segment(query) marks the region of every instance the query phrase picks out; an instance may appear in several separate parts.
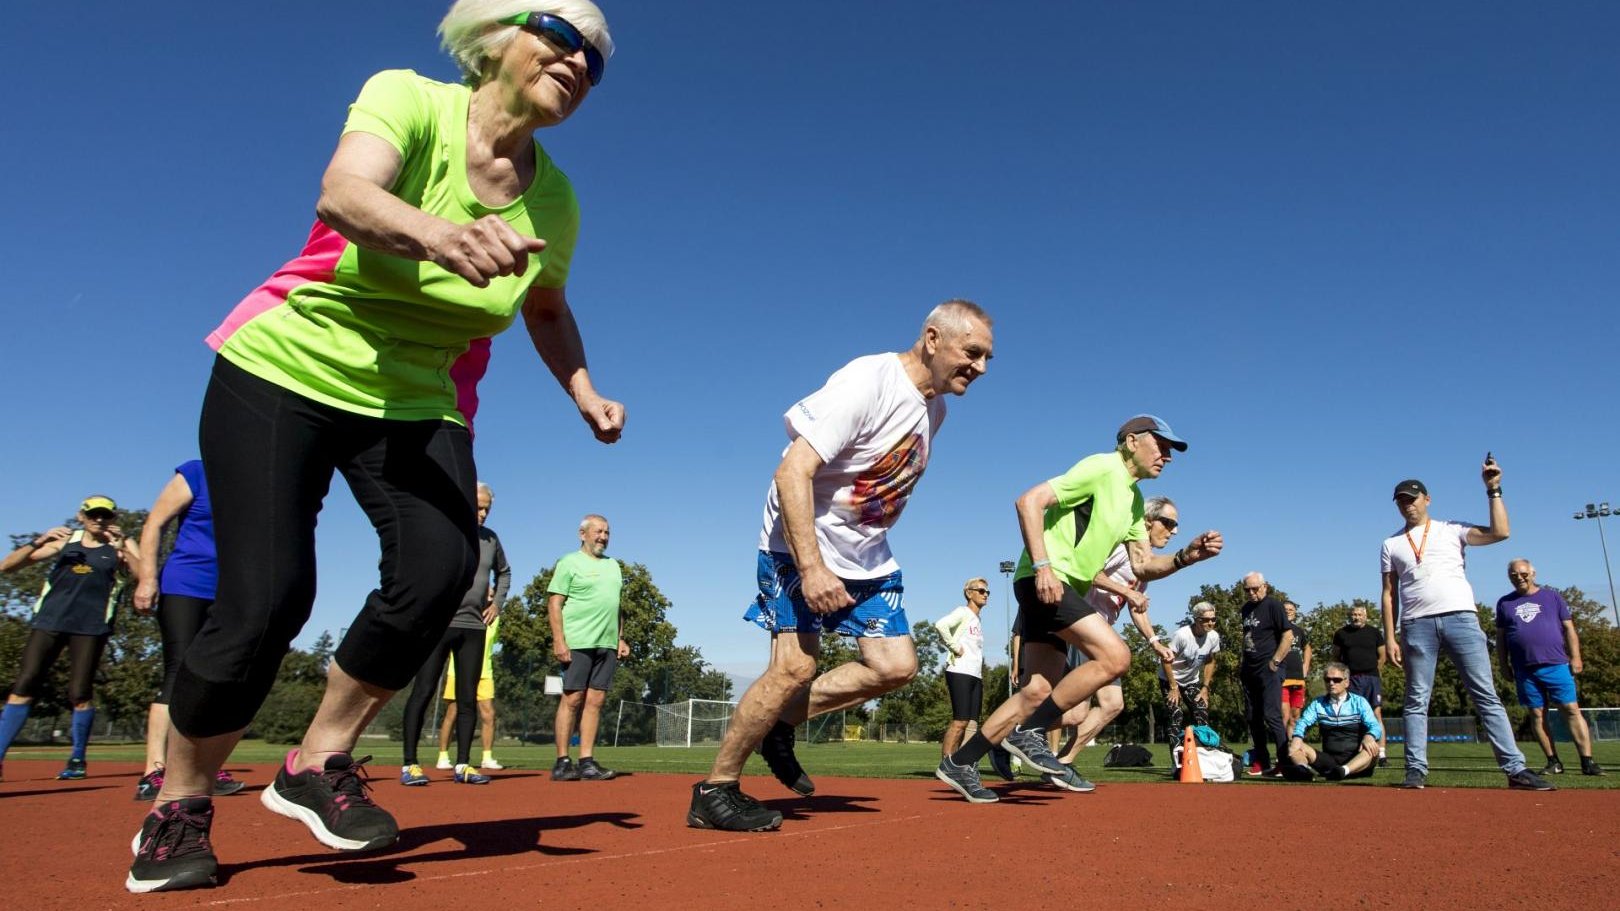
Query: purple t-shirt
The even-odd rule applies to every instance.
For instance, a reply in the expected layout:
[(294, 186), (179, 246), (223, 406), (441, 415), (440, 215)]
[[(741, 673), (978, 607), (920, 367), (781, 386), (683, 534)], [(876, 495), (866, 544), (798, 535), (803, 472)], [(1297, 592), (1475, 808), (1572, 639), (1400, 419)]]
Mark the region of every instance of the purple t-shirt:
[(1527, 595), (1510, 594), (1499, 599), (1496, 606), (1496, 624), (1500, 633), (1506, 636), (1511, 660), (1516, 668), (1553, 664), (1567, 664), (1570, 660), (1566, 651), (1562, 623), (1571, 619), (1571, 612), (1559, 592), (1543, 585), (1535, 593)]

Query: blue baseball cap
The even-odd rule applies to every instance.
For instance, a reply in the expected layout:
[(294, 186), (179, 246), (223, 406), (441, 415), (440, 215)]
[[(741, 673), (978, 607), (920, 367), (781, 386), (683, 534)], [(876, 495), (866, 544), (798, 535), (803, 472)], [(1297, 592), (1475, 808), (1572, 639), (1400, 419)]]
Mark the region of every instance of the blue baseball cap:
[(1133, 417), (1121, 426), (1116, 436), (1116, 442), (1122, 442), (1127, 435), (1146, 432), (1151, 433), (1169, 443), (1176, 451), (1186, 451), (1189, 445), (1174, 433), (1166, 422), (1156, 416), (1143, 414)]

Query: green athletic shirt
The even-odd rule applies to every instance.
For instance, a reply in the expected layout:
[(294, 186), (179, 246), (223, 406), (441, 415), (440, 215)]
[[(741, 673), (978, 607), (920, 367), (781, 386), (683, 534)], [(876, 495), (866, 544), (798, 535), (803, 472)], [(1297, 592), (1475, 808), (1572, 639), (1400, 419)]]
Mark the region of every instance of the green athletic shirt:
[(547, 240), (547, 249), (531, 256), (524, 275), (496, 277), (482, 290), (439, 266), (362, 249), (317, 220), (302, 253), (244, 299), (207, 341), (224, 359), (273, 384), (344, 411), (397, 420), (439, 419), (468, 424), (476, 407), (476, 386), (487, 364), (490, 337), (510, 327), (530, 286), (562, 288), (566, 282), (578, 231), (578, 207), (570, 182), (536, 141), (534, 179), (519, 199), (495, 209), (478, 202), (466, 180), (466, 139), (470, 88), (431, 80), (408, 70), (387, 70), (370, 78), (353, 104), (343, 133), (362, 132), (384, 139), (401, 154), (401, 170), (391, 193), (425, 212), (462, 225), (496, 213), (522, 235)]
[(619, 637), (619, 614), (622, 573), (619, 563), (613, 558), (594, 558), (576, 550), (558, 559), (547, 592), (565, 596), (562, 615), (564, 638), (569, 649), (616, 648)]
[[(1084, 457), (1063, 475), (1049, 481), (1058, 501), (1045, 512), (1043, 538), (1052, 570), (1079, 594), (1084, 595), (1114, 549), (1122, 542), (1147, 540), (1143, 499), (1135, 480), (1116, 451)], [(1021, 556), (1014, 579), (1021, 579), (1035, 575), (1027, 548)], [(1083, 523), (1079, 515), (1089, 504), (1089, 520)]]

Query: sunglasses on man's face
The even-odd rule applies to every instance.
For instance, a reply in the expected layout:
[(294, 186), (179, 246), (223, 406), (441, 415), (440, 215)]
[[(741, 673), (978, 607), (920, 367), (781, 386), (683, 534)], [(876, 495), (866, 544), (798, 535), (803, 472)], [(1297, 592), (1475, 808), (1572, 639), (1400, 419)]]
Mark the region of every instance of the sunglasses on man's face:
[(1246, 592), (1255, 593), (1260, 592), (1263, 588), (1259, 586), (1245, 586), (1244, 589)]
[(605, 69), (605, 59), (598, 49), (573, 25), (563, 18), (545, 13), (527, 12), (497, 20), (498, 24), (515, 25), (538, 36), (569, 55), (583, 50), (586, 63), (588, 80), (594, 87), (602, 80)]
[(1330, 676), (1325, 678), (1326, 682), (1332, 684), (1337, 684), (1346, 682), (1346, 678)]
[(1178, 527), (1178, 520), (1166, 517), (1158, 517), (1153, 520), (1160, 523), (1163, 527), (1172, 532), (1176, 531)]

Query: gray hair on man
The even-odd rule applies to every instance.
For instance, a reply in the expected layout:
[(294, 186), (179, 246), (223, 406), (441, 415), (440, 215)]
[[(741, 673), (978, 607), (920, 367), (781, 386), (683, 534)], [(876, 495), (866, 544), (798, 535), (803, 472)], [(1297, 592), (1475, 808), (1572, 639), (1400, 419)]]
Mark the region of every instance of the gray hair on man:
[(476, 491), (488, 495), (493, 499), (493, 492), (491, 487), (486, 483), (479, 480), (476, 484)]
[(1167, 507), (1176, 506), (1171, 498), (1164, 496), (1154, 496), (1147, 499), (1144, 504), (1144, 516), (1148, 521), (1160, 518)]
[(923, 326), (924, 333), (929, 328), (933, 328), (943, 336), (954, 336), (969, 329), (970, 321), (975, 319), (981, 322), (987, 327), (993, 326), (991, 318), (978, 304), (965, 299), (950, 299), (936, 306), (925, 319)]
[(1324, 667), (1324, 676), (1331, 673), (1335, 673), (1348, 679), (1350, 675), (1350, 670), (1346, 664), (1336, 661), (1328, 662)]
[(600, 52), (604, 59), (613, 56), (614, 45), (604, 16), (596, 4), (587, 0), (456, 0), (440, 23), (438, 29), (443, 49), (455, 59), (467, 83), (475, 88), (484, 82), (490, 70), (490, 61), (500, 56), (507, 44), (517, 36), (520, 27), (500, 24), (501, 19), (529, 12), (547, 13), (562, 18), (572, 25)]
[(578, 530), (582, 533), (586, 531), (593, 520), (599, 522), (605, 526), (609, 524), (607, 519), (603, 516), (598, 514), (588, 514), (581, 519)]

